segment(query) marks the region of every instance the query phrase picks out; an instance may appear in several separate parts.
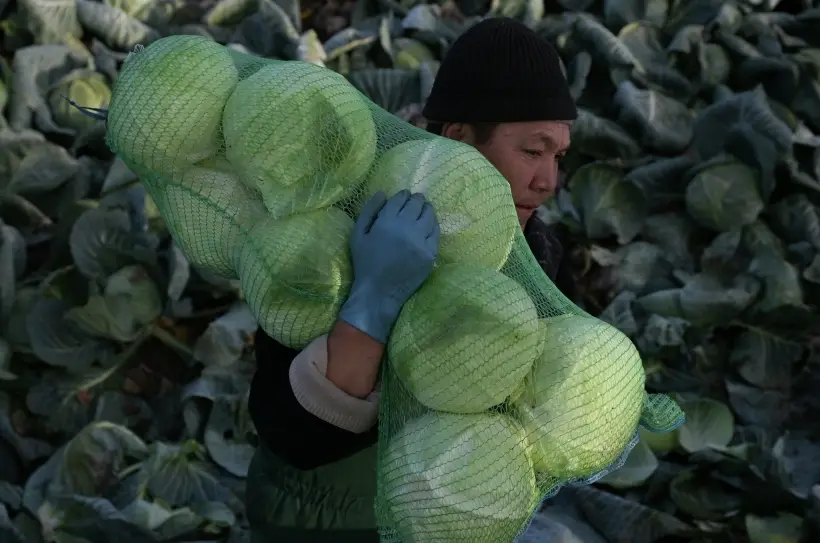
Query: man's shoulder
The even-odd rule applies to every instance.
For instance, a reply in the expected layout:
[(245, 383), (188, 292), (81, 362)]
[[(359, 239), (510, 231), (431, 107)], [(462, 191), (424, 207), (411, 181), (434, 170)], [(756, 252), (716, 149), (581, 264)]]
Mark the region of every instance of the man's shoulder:
[(566, 228), (562, 223), (548, 224), (534, 214), (526, 225), (524, 232), (528, 244), (536, 259), (547, 274), (554, 279), (564, 255), (564, 245), (567, 234)]
[(569, 232), (567, 227), (562, 223), (547, 223), (535, 213), (527, 223), (524, 231), (525, 237), (528, 242), (541, 242), (549, 244), (556, 244), (563, 245), (567, 240)]

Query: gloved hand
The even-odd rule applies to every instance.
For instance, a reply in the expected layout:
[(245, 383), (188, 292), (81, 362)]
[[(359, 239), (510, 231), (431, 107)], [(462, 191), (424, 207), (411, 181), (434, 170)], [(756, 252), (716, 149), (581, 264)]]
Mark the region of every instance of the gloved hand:
[(376, 193), (365, 204), (353, 230), (350, 242), (354, 277), (350, 295), (340, 310), (339, 318), (381, 343), (385, 343), (403, 305), (423, 283), (432, 271), (438, 254), (440, 229), (432, 205), (420, 194), (411, 195), (409, 191), (404, 190), (387, 199), (383, 192)]

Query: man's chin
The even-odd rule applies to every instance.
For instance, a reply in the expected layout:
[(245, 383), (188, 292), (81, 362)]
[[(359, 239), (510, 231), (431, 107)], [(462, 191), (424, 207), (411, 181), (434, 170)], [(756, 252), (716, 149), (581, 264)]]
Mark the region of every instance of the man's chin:
[(522, 227), (527, 223), (534, 213), (536, 209), (528, 208), (524, 208), (516, 206), (516, 210), (520, 223)]

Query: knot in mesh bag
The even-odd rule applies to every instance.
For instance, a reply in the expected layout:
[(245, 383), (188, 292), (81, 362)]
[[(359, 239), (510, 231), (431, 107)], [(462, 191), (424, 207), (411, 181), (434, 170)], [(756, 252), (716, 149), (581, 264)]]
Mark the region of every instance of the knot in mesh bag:
[(246, 299), (265, 332), (284, 345), (299, 349), (331, 329), (354, 280), (348, 242), (362, 203), (377, 190), (391, 195), (403, 189), (424, 193), (434, 206), (441, 225), (439, 265), (403, 308), (389, 338), (382, 374), (376, 512), (383, 542), (511, 542), (523, 531), (537, 505), (566, 484), (589, 484), (622, 464), (635, 442), (639, 424), (658, 432), (673, 430), (684, 419), (678, 406), (666, 396), (646, 394), (641, 360), (632, 342), (615, 328), (581, 311), (558, 291), (538, 265), (522, 235), (507, 181), (479, 152), (469, 146), (430, 135), (380, 109), (332, 70), (301, 62), (268, 60), (242, 54), (198, 36), (171, 36), (131, 53), (114, 88), (108, 118), (107, 144), (139, 176), (160, 211), (176, 244), (195, 265), (239, 281)]

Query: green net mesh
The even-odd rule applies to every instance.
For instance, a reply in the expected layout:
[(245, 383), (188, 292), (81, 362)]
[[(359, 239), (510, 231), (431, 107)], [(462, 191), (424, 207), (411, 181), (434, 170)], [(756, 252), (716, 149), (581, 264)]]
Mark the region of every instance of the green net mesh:
[(591, 483), (622, 463), (637, 439), (639, 424), (653, 431), (670, 431), (682, 422), (682, 413), (669, 397), (645, 393), (642, 362), (632, 342), (617, 329), (584, 313), (558, 291), (536, 262), (522, 234), (506, 179), (479, 153), (469, 146), (431, 135), (404, 122), (373, 104), (336, 72), (311, 64), (263, 59), (240, 53), (199, 36), (172, 36), (136, 50), (126, 60), (113, 93), (107, 120), (108, 144), (141, 179), (164, 218), (173, 238), (193, 264), (239, 281), (247, 301), (265, 332), (281, 343), (297, 350), (330, 330), (353, 281), (348, 240), (361, 204), (378, 189), (392, 194), (403, 188), (425, 193), (436, 209), (442, 231), (439, 262), (429, 279), (405, 305), (393, 329), (382, 370), (376, 512), (383, 541), (424, 542), (509, 542), (524, 531), (535, 508), (564, 485)]

